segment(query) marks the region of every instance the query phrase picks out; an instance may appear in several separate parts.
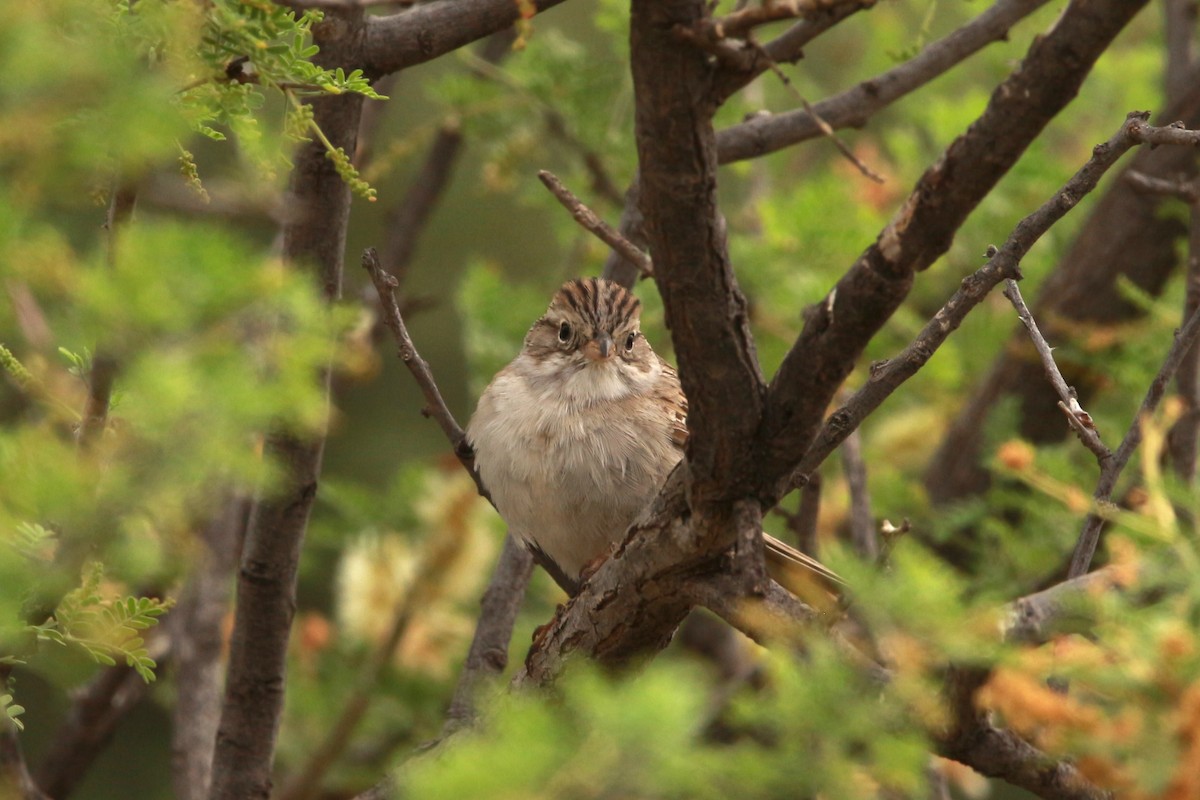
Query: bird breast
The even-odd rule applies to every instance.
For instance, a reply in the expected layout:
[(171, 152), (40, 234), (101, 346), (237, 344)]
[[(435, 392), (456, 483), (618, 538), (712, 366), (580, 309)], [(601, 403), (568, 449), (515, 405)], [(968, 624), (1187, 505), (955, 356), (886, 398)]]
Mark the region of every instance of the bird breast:
[(538, 391), (533, 381), (513, 370), (504, 370), (486, 390), (468, 430), (480, 475), (513, 534), (539, 548), (574, 579), (585, 564), (608, 551), (652, 498), (680, 456), (671, 439), (669, 420), (646, 405), (645, 397), (633, 393), (599, 402), (562, 391)]

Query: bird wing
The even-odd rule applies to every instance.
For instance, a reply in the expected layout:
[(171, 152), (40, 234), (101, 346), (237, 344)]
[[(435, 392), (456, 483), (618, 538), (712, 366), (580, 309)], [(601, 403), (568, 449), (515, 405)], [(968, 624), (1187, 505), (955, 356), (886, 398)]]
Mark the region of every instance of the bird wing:
[(773, 564), (786, 568), (798, 568), (814, 574), (829, 584), (828, 588), (847, 587), (847, 582), (835, 572), (810, 556), (778, 539), (764, 532), (763, 536), (765, 555), (769, 566)]
[[(765, 555), (769, 567), (776, 568), (772, 576), (778, 580), (782, 573), (793, 573), (797, 571), (814, 575), (819, 578), (826, 588), (834, 590), (847, 585), (844, 579), (812, 557), (764, 532), (763, 536)], [(686, 397), (682, 391), (677, 372), (672, 366), (662, 361), (664, 380), (659, 383), (662, 398), (673, 410), (671, 434), (673, 442), (680, 451), (684, 451), (688, 437), (687, 419), (688, 407)], [(795, 581), (779, 580), (781, 584), (787, 586)]]
[(660, 359), (663, 372), (663, 379), (657, 385), (660, 399), (672, 412), (670, 433), (673, 443), (680, 452), (684, 451), (688, 438), (687, 418), (688, 410), (687, 400), (682, 390), (677, 371), (671, 366)]

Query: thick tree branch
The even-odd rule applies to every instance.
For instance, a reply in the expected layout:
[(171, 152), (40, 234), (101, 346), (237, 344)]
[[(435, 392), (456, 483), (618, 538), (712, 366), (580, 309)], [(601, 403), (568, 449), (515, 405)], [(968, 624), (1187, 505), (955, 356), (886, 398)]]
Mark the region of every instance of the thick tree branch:
[(705, 5), (698, 0), (672, 0), (657, 3), (635, 0), (631, 9), (631, 60), (636, 106), (636, 135), (640, 169), (640, 202), (655, 268), (655, 279), (663, 299), (679, 365), (680, 378), (689, 403), (688, 455), (693, 503), (744, 496), (748, 476), (753, 474), (752, 438), (762, 410), (764, 385), (748, 323), (746, 301), (737, 285), (728, 256), (724, 221), (717, 208), (715, 139), (712, 124), (713, 107), (697, 100), (705, 97), (711, 70), (703, 53), (671, 32), (677, 26), (691, 27), (706, 17)]
[[(295, 586), (301, 548), (320, 473), (325, 438), (301, 438), (278, 430), (267, 437), (266, 452), (281, 466), (283, 476), (274, 495), (258, 499), (248, 527), (237, 587), (237, 609), (231, 641), (224, 700), (214, 755), (210, 795), (211, 800), (265, 800), (271, 793), (273, 760), (284, 691), (287, 646), (295, 605)], [(283, 255), (292, 264), (313, 264), (326, 298), (331, 302), (339, 296), (351, 193), (320, 144), (309, 143), (298, 152), (290, 186), (298, 214), (283, 230)], [(361, 50), (365, 29), (362, 11), (330, 12), (313, 34), (321, 50), (317, 60), (324, 66), (345, 65)], [(354, 152), (363, 98), (358, 94), (313, 100), (316, 121), (334, 146)], [(321, 379), (328, 394), (329, 376), (327, 369)]]
[(230, 491), (217, 504), (224, 504), (202, 532), (198, 556), (175, 608), (167, 620), (174, 647), (176, 699), (172, 710), (171, 777), (176, 800), (203, 800), (209, 792), (216, 735), (220, 720), (223, 673), (223, 628), (232, 600), (232, 583), (247, 525), (250, 501), (239, 493)]
[(1003, 633), (1006, 640), (1031, 644), (1044, 644), (1059, 635), (1088, 632), (1094, 620), (1094, 614), (1090, 613), (1090, 605), (1096, 596), (1108, 590), (1125, 588), (1129, 584), (1128, 576), (1111, 566), (1062, 582), (1040, 592), (1017, 599), (1006, 606)]
[(804, 20), (797, 22), (776, 38), (760, 46), (745, 42), (728, 42), (727, 55), (720, 60), (722, 70), (714, 77), (710, 96), (714, 105), (721, 105), (734, 93), (744, 87), (774, 64), (789, 63), (801, 58), (806, 45), (843, 20), (862, 10), (874, 7), (876, 0), (860, 0), (856, 2), (842, 2), (810, 11)]
[(926, 173), (894, 218), (822, 304), (811, 311), (802, 332), (770, 385), (766, 417), (759, 432), (761, 497), (771, 503), (787, 489), (789, 475), (813, 440), (827, 404), (867, 343), (908, 294), (914, 272), (925, 268), (948, 249), (955, 232), (978, 202), (985, 197), (1043, 128), (1073, 97), (1095, 61), (1144, 2), (1079, 2), (1070, 3), (1053, 28), (1035, 41), (1021, 66), (995, 90), (986, 110)]
[[(459, 0), (455, 2), (426, 3), (390, 15), (369, 17), (360, 64), (369, 75), (380, 76), (431, 60), (512, 25), (522, 18), (525, 5), (508, 0)], [(528, 5), (539, 13), (559, 4), (563, 0), (537, 0)]]
[[(978, 17), (942, 39), (932, 43), (910, 60), (835, 96), (814, 104), (813, 111), (835, 129), (863, 126), (872, 115), (901, 97), (933, 80), (988, 44), (1005, 39), (1012, 26), (1044, 4), (1047, 0), (1000, 0)], [(805, 109), (780, 114), (760, 116), (721, 131), (717, 135), (720, 163), (726, 163), (761, 156), (821, 135), (817, 120)]]
[[(776, 425), (764, 424), (759, 441), (768, 463), (749, 466), (768, 481), (763, 499), (774, 503), (784, 487), (773, 482), (789, 477), (790, 467), (819, 425), (824, 407), (868, 339), (907, 293), (914, 270), (925, 267), (945, 249), (955, 229), (1047, 122), (1069, 101), (1093, 62), (1137, 9), (1126, 3), (1075, 2), (1067, 9), (1053, 29), (1035, 43), (1021, 68), (998, 88), (986, 112), (925, 176), (903, 209), (841, 283), (825, 308), (814, 313), (772, 387)], [(531, 652), (521, 682), (543, 682), (555, 675), (569, 652), (579, 650), (603, 661), (662, 645), (694, 601), (688, 582), (730, 568), (722, 565), (731, 534), (745, 525), (746, 503), (734, 503), (725, 516), (692, 513), (683, 523), (685, 471), (690, 464), (675, 471), (652, 508), (633, 526), (624, 542), (563, 610)], [(695, 295), (710, 301), (733, 283), (706, 284), (698, 276), (721, 275), (722, 231), (708, 221), (708, 185), (695, 176), (708, 174), (702, 121), (693, 114), (664, 122), (658, 136), (668, 142), (688, 141), (687, 160), (653, 154), (654, 142), (643, 141), (642, 206), (647, 215), (661, 203), (690, 208), (691, 237), (710, 237), (710, 252), (697, 255), (685, 276), (704, 290)], [(660, 40), (673, 25), (690, 21), (668, 15), (699, 11), (673, 5), (651, 9), (634, 4), (633, 35), (636, 89), (654, 92), (657, 80), (685, 87), (690, 76), (683, 56), (638, 67), (639, 54), (648, 42), (671, 53), (671, 42)], [(725, 315), (714, 323), (717, 336), (735, 342), (740, 319), (734, 306), (725, 306)], [(725, 381), (743, 363), (729, 351), (706, 354), (726, 371), (716, 373)], [(652, 246), (660, 284), (671, 288), (671, 272), (658, 248)], [(639, 124), (645, 133), (654, 129), (658, 109), (644, 109), (639, 97)], [(696, 345), (688, 341), (702, 332), (672, 325), (676, 340), (697, 353)], [(650, 202), (646, 190), (651, 177), (661, 186)], [(656, 235), (673, 219), (658, 212)], [(750, 415), (754, 406), (724, 404)], [(651, 69), (663, 69), (659, 76), (646, 76)], [(711, 551), (697, 542), (712, 542)]]
[[(559, 608), (553, 621), (529, 651), (524, 669), (513, 680), (518, 685), (539, 685), (554, 679), (575, 651), (601, 662), (621, 662), (636, 654), (652, 652), (666, 646), (677, 627), (697, 600), (704, 581), (731, 570), (728, 553), (711, 554), (697, 553), (696, 539), (705, 535), (693, 532), (696, 514), (687, 522), (680, 521), (685, 509), (683, 494), (684, 470), (682, 466), (672, 473), (663, 492), (631, 528), (624, 541), (566, 605)], [(739, 533), (756, 534), (762, 527), (756, 504), (740, 503), (731, 519), (711, 522), (733, 528)]]
[(939, 742), (938, 752), (943, 756), (967, 764), (983, 775), (1000, 779), (1031, 792), (1044, 800), (1112, 800), (1112, 795), (1091, 783), (1068, 761), (1057, 759), (1033, 746), (1013, 732), (993, 726), (983, 713), (974, 710), (970, 694), (958, 700), (967, 709), (962, 716), (970, 716), (970, 722), (957, 726)]

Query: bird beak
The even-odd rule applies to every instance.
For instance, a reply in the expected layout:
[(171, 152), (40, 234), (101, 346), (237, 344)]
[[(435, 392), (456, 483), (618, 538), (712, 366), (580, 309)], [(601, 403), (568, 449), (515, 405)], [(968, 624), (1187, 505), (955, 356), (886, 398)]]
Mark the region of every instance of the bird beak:
[(583, 351), (585, 355), (589, 360), (596, 361), (605, 361), (610, 358), (613, 352), (613, 343), (611, 337), (608, 333), (602, 333), (590, 341), (584, 346)]

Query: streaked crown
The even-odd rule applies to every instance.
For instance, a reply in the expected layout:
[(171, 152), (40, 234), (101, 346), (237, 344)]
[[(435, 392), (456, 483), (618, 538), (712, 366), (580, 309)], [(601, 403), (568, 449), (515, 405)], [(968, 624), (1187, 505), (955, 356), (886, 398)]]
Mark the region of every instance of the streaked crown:
[(554, 296), (547, 311), (547, 318), (557, 313), (574, 316), (597, 333), (603, 331), (611, 334), (637, 322), (640, 316), (640, 301), (618, 283), (599, 278), (575, 279), (563, 285)]

